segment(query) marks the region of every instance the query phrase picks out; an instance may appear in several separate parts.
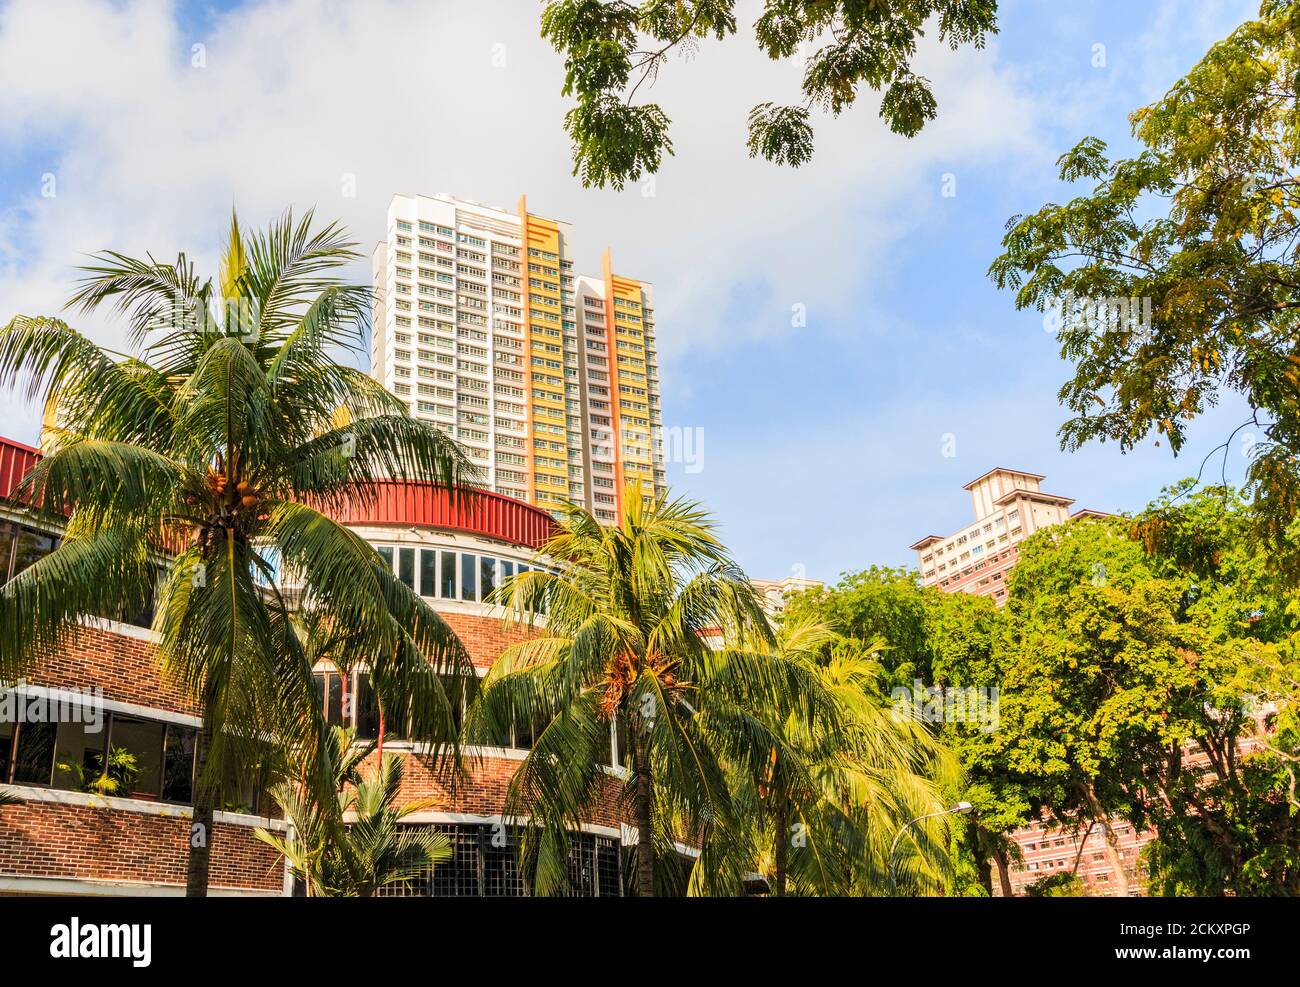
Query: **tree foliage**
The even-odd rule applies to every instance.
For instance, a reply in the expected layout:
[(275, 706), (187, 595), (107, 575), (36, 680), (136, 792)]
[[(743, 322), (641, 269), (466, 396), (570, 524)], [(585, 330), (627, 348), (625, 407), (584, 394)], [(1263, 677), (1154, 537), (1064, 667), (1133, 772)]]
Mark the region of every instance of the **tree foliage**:
[[(538, 894), (563, 894), (569, 887), (568, 835), (598, 803), (610, 780), (612, 737), (617, 733), (621, 757), (622, 803), (638, 833), (635, 861), (636, 893), (647, 897), (667, 891), (661, 866), (676, 857), (674, 842), (706, 843), (710, 831), (734, 831), (739, 825), (727, 775), (732, 766), (757, 775), (779, 740), (755, 710), (781, 708), (807, 722), (831, 711), (812, 671), (771, 651), (771, 633), (752, 587), (715, 535), (713, 522), (695, 503), (663, 497), (650, 502), (632, 485), (617, 525), (601, 525), (588, 510), (566, 506), (557, 531), (539, 551), (556, 566), (513, 575), (496, 594), (516, 621), (530, 626), (546, 615), (542, 633), (507, 648), (491, 668), (467, 717), (465, 737), (472, 743), (489, 743), (517, 724), (536, 725), (535, 743), (509, 784), (505, 815), (525, 826), (523, 853)], [(715, 887), (738, 885), (736, 874), (712, 873), (713, 860), (701, 860)]]
[[(882, 93), (880, 115), (893, 132), (912, 138), (936, 115), (937, 105), (928, 80), (914, 71), (911, 63), (928, 26), (953, 50), (967, 43), (979, 48), (996, 28), (996, 0), (912, 0), (908, 2), (767, 0), (753, 27), (759, 50), (773, 60), (790, 59), (807, 50), (799, 102), (789, 106), (763, 100), (749, 113), (747, 145), (750, 155), (793, 167), (805, 163), (813, 153), (812, 111), (821, 110), (836, 116), (853, 105), (863, 87)], [(634, 102), (643, 85), (654, 82), (674, 50), (693, 52), (702, 39), (724, 40), (738, 33), (735, 0), (549, 0), (541, 18), (542, 35), (565, 59), (564, 95), (577, 101), (564, 120), (573, 144), (574, 172), (588, 185), (621, 187), (659, 169), (665, 154), (672, 154), (669, 118), (658, 104)]]
[[(895, 715), (880, 687), (879, 647), (841, 638), (818, 622), (786, 620), (777, 635), (778, 654), (810, 670), (828, 697), (834, 714), (809, 722), (783, 707), (757, 704), (752, 711), (775, 739), (757, 774), (738, 764), (730, 773), (741, 827), (714, 829), (702, 860), (710, 861), (718, 851), (733, 856), (731, 873), (758, 873), (774, 895), (873, 895), (946, 890), (951, 884), (943, 794), (955, 785), (960, 769), (923, 723)], [(911, 838), (894, 850), (895, 838), (905, 831)], [(909, 830), (908, 822), (928, 816)]]
[[(981, 687), (999, 689), (996, 726), (945, 721), (931, 725), (937, 739), (956, 756), (964, 773), (960, 788), (950, 794), (976, 806), (955, 847), (956, 891), (992, 886), (991, 859), (1007, 895), (1012, 889), (1006, 873), (1018, 854), (1008, 834), (1043, 815), (1080, 834), (1099, 829), (1114, 867), (1134, 862), (1118, 860), (1113, 819), (1156, 833), (1144, 859), (1149, 889), (1167, 894), (1295, 894), (1300, 856), (1300, 756), (1297, 711), (1300, 706), (1300, 608), (1269, 547), (1255, 537), (1253, 506), (1229, 487), (1200, 488), (1190, 480), (1171, 488), (1135, 518), (1080, 519), (1038, 532), (1023, 543), (1003, 609), (984, 598), (920, 587), (914, 573), (877, 569), (846, 576), (837, 587), (798, 594), (786, 610), (797, 619), (822, 618), (838, 630), (880, 633), (882, 669), (892, 686)], [(1035, 892), (1075, 893), (1076, 882)]]
[[(1080, 520), (1039, 532), (1026, 541), (1009, 586), (1002, 723), (992, 742), (1009, 770), (1024, 779), (1033, 802), (1062, 822), (1101, 826), (1113, 855), (1110, 818), (1119, 818), (1157, 835), (1147, 854), (1150, 887), (1159, 893), (1296, 894), (1300, 845), (1294, 801), (1286, 792), (1294, 780), (1293, 739), (1279, 733), (1269, 711), (1275, 699), (1292, 711), (1296, 696), (1268, 690), (1282, 647), (1293, 632), (1287, 601), (1255, 539), (1250, 537), (1245, 505), (1231, 491), (1215, 489), (1189, 496), (1190, 482), (1171, 492), (1136, 519)], [(1207, 554), (1207, 539), (1219, 545)]]
[(1258, 16), (1218, 43), (1160, 101), (1136, 111), (1130, 117), (1139, 153), (1111, 160), (1104, 142), (1089, 136), (1059, 159), (1061, 180), (1092, 185), (1063, 204), (1049, 203), (1031, 215), (1013, 217), (989, 274), (1000, 287), (1016, 289), (1016, 306), (1055, 312), (1062, 356), (1074, 364), (1074, 376), (1061, 387), (1060, 398), (1074, 415), (1061, 428), (1062, 447), (1075, 448), (1091, 440), (1113, 440), (1128, 450), (1153, 433), (1181, 451), (1189, 423), (1231, 391), (1243, 395), (1251, 408), (1249, 485), (1258, 495), (1258, 520), (1278, 547), (1300, 512), (1300, 299), (1300, 174), (1300, 134), (1295, 113), (1300, 66), (1300, 5), (1284, 0), (1264, 0)]
[(321, 785), (285, 780), (273, 787), (272, 795), (293, 832), (285, 837), (259, 828), (254, 835), (282, 854), (294, 878), (302, 883), (307, 897), (373, 897), (381, 888), (408, 883), (426, 876), (429, 869), (452, 858), (449, 838), (429, 827), (403, 825), (403, 820), (432, 806), (432, 800), (399, 802), (404, 760), (401, 755), (385, 754), (367, 769), (362, 765), (375, 745), (359, 745), (353, 729), (336, 727), (330, 733), (322, 757), (302, 766), (307, 773), (323, 772), (327, 784)]

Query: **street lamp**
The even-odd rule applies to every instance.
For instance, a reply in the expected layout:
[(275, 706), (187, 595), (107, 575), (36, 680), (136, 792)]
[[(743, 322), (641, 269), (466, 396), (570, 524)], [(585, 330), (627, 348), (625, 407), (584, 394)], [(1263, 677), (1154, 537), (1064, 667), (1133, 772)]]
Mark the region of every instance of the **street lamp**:
[(907, 822), (897, 833), (891, 846), (889, 858), (889, 868), (891, 879), (891, 890), (896, 893), (897, 887), (897, 878), (895, 860), (895, 856), (898, 845), (903, 835), (913, 825), (926, 819), (955, 814), (966, 815), (973, 811), (973, 805), (965, 801), (961, 801), (944, 810), (919, 816)]

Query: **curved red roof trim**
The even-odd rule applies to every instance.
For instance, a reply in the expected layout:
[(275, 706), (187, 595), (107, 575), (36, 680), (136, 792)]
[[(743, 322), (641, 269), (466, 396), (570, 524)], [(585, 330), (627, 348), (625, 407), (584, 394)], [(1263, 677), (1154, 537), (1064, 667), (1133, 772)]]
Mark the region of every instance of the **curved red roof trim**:
[(555, 532), (556, 524), (548, 513), (530, 504), (489, 491), (460, 491), (454, 500), (446, 488), (429, 483), (383, 481), (376, 484), (374, 498), (355, 498), (342, 509), (329, 511), (335, 519), (345, 524), (408, 525), (466, 532), (490, 539), (537, 549)]
[[(453, 501), (447, 489), (430, 483), (383, 481), (376, 484), (374, 498), (355, 497), (343, 509), (329, 513), (344, 524), (405, 525), (460, 531), (507, 543), (538, 549), (554, 532), (557, 525), (548, 513), (530, 504), (489, 491), (461, 491)], [(41, 457), (39, 450), (0, 436), (0, 499), (6, 499)]]

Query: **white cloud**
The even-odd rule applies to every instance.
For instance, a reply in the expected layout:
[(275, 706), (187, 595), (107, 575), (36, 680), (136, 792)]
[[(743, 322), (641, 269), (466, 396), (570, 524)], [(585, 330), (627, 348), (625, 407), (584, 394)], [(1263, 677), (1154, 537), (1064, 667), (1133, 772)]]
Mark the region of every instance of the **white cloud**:
[[(169, 257), (184, 248), (211, 268), (229, 210), (237, 204), (246, 223), (262, 223), (291, 203), (345, 221), (368, 252), (392, 192), (447, 192), (508, 206), (524, 191), (533, 210), (574, 222), (579, 267), (593, 269), (605, 243), (613, 244), (616, 267), (659, 285), (661, 345), (668, 367), (693, 347), (788, 330), (791, 304), (808, 304), (812, 316), (871, 310), (888, 285), (872, 277), (897, 242), (939, 206), (939, 176), (984, 164), (1043, 156), (1033, 137), (1038, 110), (999, 61), (996, 43), (982, 52), (923, 49), (921, 61), (939, 96), (941, 118), (913, 142), (888, 134), (869, 99), (842, 118), (819, 124), (817, 155), (805, 169), (792, 173), (747, 158), (743, 147), (745, 114), (759, 99), (793, 100), (799, 77), (794, 65), (770, 63), (745, 39), (703, 44), (695, 60), (670, 63), (650, 94), (672, 116), (678, 154), (665, 165), (649, 198), (638, 187), (621, 193), (584, 190), (571, 175), (559, 57), (537, 37), (537, 9), (514, 2), (438, 3), (392, 0), (354, 4), (308, 0), (252, 4), (217, 18), (209, 35), (190, 38), (165, 4), (66, 0), (56, 17), (42, 0), (15, 0), (0, 12), (0, 138), (11, 144), (56, 148), (17, 182), (17, 205), (0, 216), (0, 297), (6, 310), (51, 313), (67, 294), (73, 264), (100, 247)], [(102, 340), (117, 341), (110, 320), (82, 323)], [(57, 176), (57, 198), (41, 198), (40, 177), (46, 170)], [(203, 44), (205, 68), (190, 64), (194, 44)], [(355, 176), (356, 198), (343, 196), (345, 176)], [(729, 301), (743, 314), (728, 318)]]

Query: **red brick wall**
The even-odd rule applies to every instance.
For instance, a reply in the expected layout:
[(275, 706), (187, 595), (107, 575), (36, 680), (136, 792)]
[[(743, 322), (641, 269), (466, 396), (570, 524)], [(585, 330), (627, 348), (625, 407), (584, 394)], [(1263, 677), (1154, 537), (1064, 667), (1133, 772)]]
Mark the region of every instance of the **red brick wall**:
[[(139, 882), (185, 886), (190, 826), (188, 818), (56, 803), (35, 801), (0, 808), (0, 876)], [(282, 892), (283, 872), (278, 853), (255, 838), (251, 827), (218, 823), (213, 833), (210, 887)]]
[[(405, 757), (401, 801), (431, 801), (427, 811), (493, 816), (502, 814), (509, 783), (522, 761), (498, 757), (466, 758), (466, 767), (470, 776), (453, 786), (436, 774), (429, 756), (408, 753)], [(583, 821), (616, 828), (622, 819), (619, 808), (622, 780), (610, 775), (605, 781), (598, 801)], [(376, 755), (372, 754), (363, 768), (366, 772), (373, 769)]]
[[(157, 646), (149, 642), (103, 630), (85, 627), (77, 629), (69, 643), (59, 650), (36, 658), (26, 677), (30, 684), (56, 688), (79, 689), (103, 688), (105, 699), (134, 703), (158, 709), (197, 715), (197, 706), (160, 668)], [(479, 669), (489, 668), (505, 647), (534, 635), (528, 629), (513, 626), (496, 617), (484, 617), (459, 613), (442, 613), (442, 617), (461, 640)]]
[[(184, 885), (189, 820), (144, 813), (43, 802), (32, 802), (0, 810), (0, 875), (139, 882)], [(73, 689), (102, 688), (105, 699), (196, 715), (196, 705), (162, 673), (155, 644), (95, 628), (79, 628), (66, 646), (35, 661), (26, 681), (34, 685)], [(429, 810), (493, 816), (502, 813), (508, 782), (520, 763), (517, 759), (489, 758), (469, 765), (470, 779), (453, 788), (434, 776), (428, 757), (408, 755), (402, 799), (434, 801)], [(277, 854), (254, 838), (251, 828), (220, 825), (214, 835), (211, 886), (280, 891), (284, 875)], [(489, 668), (505, 647), (536, 633), (496, 618), (449, 612), (441, 615), (464, 644), (477, 668)], [(588, 822), (617, 827), (620, 781), (610, 776)]]
[(492, 665), (506, 647), (536, 635), (537, 631), (511, 624), (498, 617), (485, 617), (452, 612), (439, 612), (441, 616), (465, 646), (477, 668), (486, 669)]
[(71, 640), (60, 650), (40, 656), (34, 661), (25, 679), (33, 685), (72, 689), (102, 688), (105, 699), (134, 703), (158, 709), (197, 715), (197, 707), (187, 695), (164, 675), (160, 667), (157, 647), (150, 642), (94, 628), (83, 627), (76, 630)]

